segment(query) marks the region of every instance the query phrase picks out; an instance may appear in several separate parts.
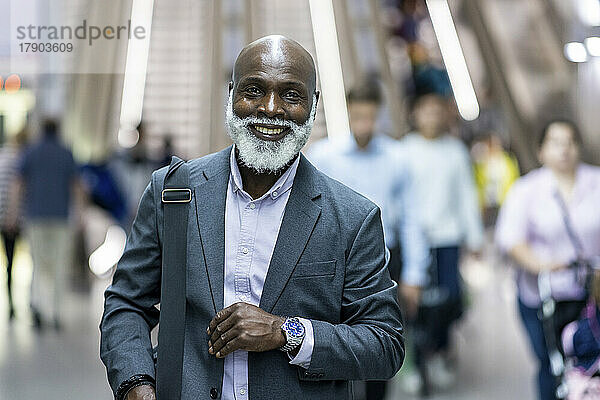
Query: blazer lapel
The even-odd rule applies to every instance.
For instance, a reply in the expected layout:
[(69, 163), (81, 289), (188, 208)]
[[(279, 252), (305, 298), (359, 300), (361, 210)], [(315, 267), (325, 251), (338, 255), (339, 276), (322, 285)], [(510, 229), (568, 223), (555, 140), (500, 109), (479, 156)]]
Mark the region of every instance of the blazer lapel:
[(212, 167), (203, 171), (206, 181), (195, 187), (195, 199), (196, 216), (206, 271), (208, 277), (210, 290), (215, 313), (223, 308), (224, 267), (225, 247), (225, 211), (227, 188), (229, 177), (229, 159), (231, 146), (215, 155), (215, 160), (208, 166)]
[(321, 212), (321, 208), (313, 201), (321, 194), (317, 191), (314, 179), (317, 170), (300, 154), (301, 158), (288, 201), (265, 281), (259, 306), (266, 311), (271, 312), (285, 287), (309, 239)]

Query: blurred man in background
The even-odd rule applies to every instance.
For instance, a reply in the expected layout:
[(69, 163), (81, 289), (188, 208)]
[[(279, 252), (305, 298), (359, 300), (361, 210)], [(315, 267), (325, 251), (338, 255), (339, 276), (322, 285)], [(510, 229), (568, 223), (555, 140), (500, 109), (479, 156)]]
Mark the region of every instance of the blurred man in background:
[[(350, 90), (347, 95), (348, 110), (352, 135), (348, 135), (342, 144), (335, 144), (326, 139), (316, 142), (306, 155), (321, 171), (345, 184), (373, 201), (381, 208), (386, 245), (390, 250), (391, 257), (388, 266), (392, 278), (400, 284), (399, 291), (409, 317), (414, 316), (418, 306), (421, 288), (425, 282), (428, 264), (428, 246), (418, 223), (417, 205), (410, 175), (397, 141), (385, 135), (375, 131), (377, 118), (381, 106), (382, 96), (377, 82), (366, 80)], [(386, 381), (368, 381), (367, 386), (367, 400), (385, 399)]]
[(451, 325), (462, 315), (462, 293), (459, 272), (460, 247), (464, 245), (476, 255), (483, 245), (483, 229), (469, 153), (465, 145), (458, 139), (447, 134), (448, 104), (442, 96), (429, 94), (420, 98), (415, 102), (413, 115), (416, 131), (407, 135), (401, 142), (415, 183), (419, 207), (419, 219), (431, 248), (432, 255), (431, 278), (431, 289), (426, 297), (427, 304), (422, 303), (416, 323), (417, 327), (415, 334), (416, 361), (421, 373), (421, 384), (425, 384), (426, 390), (428, 380), (440, 387), (448, 386), (454, 379), (454, 373), (450, 364), (449, 333)]
[(26, 150), (18, 165), (18, 175), (12, 191), (8, 226), (14, 229), (17, 225), (18, 208), (21, 202), (25, 205), (25, 221), (33, 262), (33, 271), (30, 301), (34, 325), (39, 328), (48, 323), (52, 323), (56, 328), (60, 328), (60, 313), (66, 281), (66, 274), (70, 265), (71, 231), (69, 223), (69, 216), (72, 203), (72, 194), (76, 193), (76, 198), (81, 199), (83, 192), (78, 180), (77, 168), (71, 152), (60, 142), (58, 123), (49, 119), (43, 123), (42, 134), (39, 141)]

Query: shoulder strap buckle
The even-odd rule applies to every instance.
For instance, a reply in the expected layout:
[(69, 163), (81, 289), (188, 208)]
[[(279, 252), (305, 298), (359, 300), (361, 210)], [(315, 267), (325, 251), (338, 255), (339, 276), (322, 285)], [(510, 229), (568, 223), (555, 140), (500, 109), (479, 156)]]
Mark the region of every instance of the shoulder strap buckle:
[(190, 203), (192, 198), (192, 194), (191, 189), (187, 188), (167, 188), (162, 191), (161, 195), (161, 199), (162, 203)]

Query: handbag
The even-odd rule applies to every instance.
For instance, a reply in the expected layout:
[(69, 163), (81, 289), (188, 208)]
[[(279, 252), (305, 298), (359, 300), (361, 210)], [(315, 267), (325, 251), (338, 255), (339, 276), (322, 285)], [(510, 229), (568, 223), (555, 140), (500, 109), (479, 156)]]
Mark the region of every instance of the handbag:
[(189, 165), (174, 155), (165, 178), (161, 199), (164, 218), (163, 229), (160, 315), (159, 319), (158, 348), (154, 350), (156, 361), (156, 393), (158, 399), (179, 399), (181, 395), (184, 346), (186, 300), (187, 230), (188, 222), (189, 204), (192, 198), (192, 192), (189, 186)]
[(412, 321), (413, 325), (415, 347), (426, 352), (435, 346), (434, 339), (431, 333), (436, 331), (440, 325), (446, 325), (458, 319), (462, 314), (462, 298), (452, 298), (448, 289), (439, 285), (437, 255), (435, 251), (431, 251), (431, 262), (428, 269), (429, 278), (428, 284), (422, 291), (421, 299), (415, 320)]

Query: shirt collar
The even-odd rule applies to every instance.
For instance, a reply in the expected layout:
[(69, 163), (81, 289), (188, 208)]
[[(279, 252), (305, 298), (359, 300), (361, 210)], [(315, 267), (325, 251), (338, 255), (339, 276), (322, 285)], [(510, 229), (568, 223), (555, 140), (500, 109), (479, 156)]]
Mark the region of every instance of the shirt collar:
[[(280, 196), (292, 187), (299, 163), (300, 159), (300, 155), (298, 155), (295, 160), (279, 178), (275, 183), (265, 194), (255, 201), (261, 200), (267, 197), (271, 197), (274, 200)], [(236, 145), (233, 145), (230, 156), (230, 183), (235, 194), (239, 191), (251, 199), (251, 196), (243, 190), (243, 185), (241, 176), (235, 154)]]
[[(576, 167), (575, 176), (575, 180), (574, 185), (572, 189), (572, 199), (576, 199), (581, 191), (586, 185), (586, 172), (585, 164), (580, 162)], [(552, 170), (548, 167), (543, 166), (540, 169), (542, 172), (544, 179), (542, 181), (546, 186), (548, 190), (550, 190), (554, 192), (558, 190), (558, 184)]]

